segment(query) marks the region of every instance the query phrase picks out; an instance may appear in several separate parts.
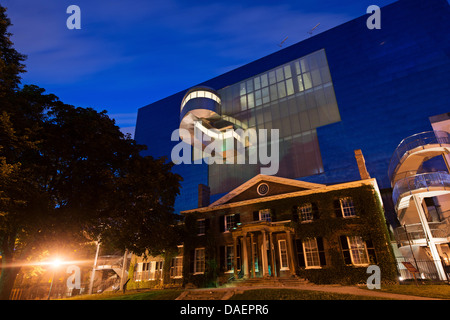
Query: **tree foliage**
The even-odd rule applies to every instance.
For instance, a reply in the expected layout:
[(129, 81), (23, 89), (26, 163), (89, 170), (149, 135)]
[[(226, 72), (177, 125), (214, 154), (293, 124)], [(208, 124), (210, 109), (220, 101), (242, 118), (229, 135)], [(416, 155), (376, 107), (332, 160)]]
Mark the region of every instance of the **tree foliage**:
[(157, 254), (174, 246), (177, 238), (174, 226), (176, 221), (173, 209), (175, 198), (178, 193), (180, 177), (171, 172), (171, 164), (165, 160), (142, 156), (143, 147), (122, 132), (105, 111), (99, 112), (91, 108), (80, 108), (65, 104), (52, 94), (46, 94), (44, 89), (33, 85), (25, 85), (19, 89), (20, 73), (24, 71), (24, 57), (13, 48), (7, 30), (10, 25), (4, 8), (0, 7), (0, 253), (3, 259), (0, 280), (0, 299), (7, 299), (21, 262), (44, 250), (59, 249), (99, 239), (118, 249), (126, 249), (139, 254), (147, 251)]

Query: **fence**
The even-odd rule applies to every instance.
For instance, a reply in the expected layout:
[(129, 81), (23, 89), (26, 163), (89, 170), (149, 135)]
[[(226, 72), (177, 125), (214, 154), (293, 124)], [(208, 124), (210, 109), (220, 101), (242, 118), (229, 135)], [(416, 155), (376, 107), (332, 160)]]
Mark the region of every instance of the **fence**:
[[(417, 260), (401, 258), (397, 258), (397, 266), (399, 274), (400, 280), (410, 280), (414, 279), (425, 280), (435, 282), (449, 282), (450, 276), (450, 265), (446, 265), (439, 260), (435, 261), (431, 260)], [(446, 274), (446, 279), (442, 280), (439, 276), (436, 266), (437, 263), (443, 264), (442, 265)], [(408, 262), (412, 264), (418, 272), (415, 274), (409, 271), (403, 263), (404, 262)]]

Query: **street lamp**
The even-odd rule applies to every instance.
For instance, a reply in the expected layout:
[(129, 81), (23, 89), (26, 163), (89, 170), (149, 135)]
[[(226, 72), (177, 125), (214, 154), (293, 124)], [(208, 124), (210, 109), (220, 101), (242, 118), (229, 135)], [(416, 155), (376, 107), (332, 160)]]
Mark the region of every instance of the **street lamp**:
[(50, 300), (50, 297), (53, 284), (55, 274), (55, 270), (61, 265), (62, 261), (59, 259), (54, 259), (50, 264), (53, 268), (52, 278), (51, 279), (51, 283), (48, 295), (47, 300)]

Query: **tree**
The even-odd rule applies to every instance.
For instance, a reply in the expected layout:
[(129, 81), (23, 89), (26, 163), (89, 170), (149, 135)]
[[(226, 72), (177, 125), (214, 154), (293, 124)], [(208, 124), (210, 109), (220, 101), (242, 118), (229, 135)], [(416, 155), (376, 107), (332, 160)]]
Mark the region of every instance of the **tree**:
[(0, 252), (2, 256), (2, 266), (0, 278), (0, 299), (8, 299), (20, 266), (34, 255), (38, 255), (45, 250), (61, 250), (63, 246), (80, 245), (99, 238), (120, 249), (127, 249), (138, 254), (146, 251), (160, 253), (176, 244), (175, 216), (173, 210), (175, 198), (178, 193), (180, 177), (171, 172), (171, 165), (162, 159), (141, 156), (144, 146), (137, 145), (135, 141), (122, 133), (105, 111), (99, 112), (91, 108), (79, 108), (62, 103), (57, 97), (34, 85), (26, 85), (19, 89), (19, 73), (23, 71), (23, 56), (14, 52), (5, 27), (10, 25), (4, 9), (0, 7), (0, 50), (4, 50), (0, 56), (0, 165)]

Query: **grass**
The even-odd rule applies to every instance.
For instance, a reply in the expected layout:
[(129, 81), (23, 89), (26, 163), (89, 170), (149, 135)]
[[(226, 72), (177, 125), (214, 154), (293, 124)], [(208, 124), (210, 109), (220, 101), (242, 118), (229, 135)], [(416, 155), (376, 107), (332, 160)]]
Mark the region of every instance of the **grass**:
[(237, 294), (233, 296), (230, 300), (385, 300), (385, 299), (363, 296), (347, 294), (343, 294), (327, 292), (315, 291), (302, 290), (292, 289), (254, 289), (245, 291), (241, 294)]
[[(290, 289), (251, 289), (235, 295), (229, 300), (374, 300), (379, 298), (364, 296), (317, 291)], [(164, 290), (150, 290), (142, 292), (130, 292), (124, 295), (120, 292), (114, 293), (108, 293), (89, 295), (83, 295), (70, 298), (70, 300), (175, 300), (183, 291), (183, 289), (166, 289)], [(434, 285), (422, 284), (418, 285), (412, 284), (406, 285), (382, 285), (381, 289), (376, 291), (400, 294), (443, 299), (450, 299), (450, 285)]]
[(433, 298), (446, 299), (450, 299), (450, 285), (444, 284), (439, 285), (421, 284), (417, 285), (413, 284), (406, 285), (382, 285), (379, 291), (391, 293), (410, 295)]
[(88, 295), (82, 295), (67, 299), (68, 300), (174, 300), (184, 291), (181, 289), (166, 289), (164, 290), (151, 290), (143, 292), (136, 292), (124, 294), (120, 292), (116, 293), (108, 293)]

